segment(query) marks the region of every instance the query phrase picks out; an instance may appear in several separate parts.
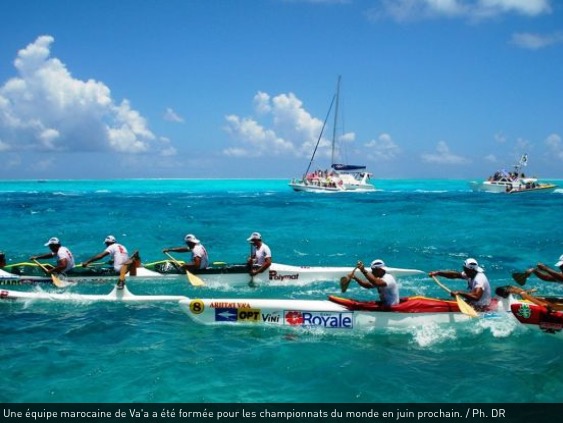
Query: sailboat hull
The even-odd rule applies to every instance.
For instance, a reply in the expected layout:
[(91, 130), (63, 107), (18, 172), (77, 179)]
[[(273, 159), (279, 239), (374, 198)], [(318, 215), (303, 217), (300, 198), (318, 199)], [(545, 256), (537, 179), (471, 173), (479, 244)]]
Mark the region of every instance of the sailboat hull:
[(323, 193), (366, 192), (371, 192), (375, 191), (375, 187), (370, 184), (344, 185), (336, 186), (325, 186), (316, 184), (301, 180), (294, 180), (289, 183), (289, 186), (295, 191), (312, 192)]

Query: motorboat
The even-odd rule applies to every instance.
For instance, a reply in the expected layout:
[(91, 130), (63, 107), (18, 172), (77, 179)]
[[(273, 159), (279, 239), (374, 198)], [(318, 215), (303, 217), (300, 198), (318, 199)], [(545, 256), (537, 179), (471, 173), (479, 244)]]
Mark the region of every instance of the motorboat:
[(475, 192), (506, 193), (512, 194), (519, 193), (544, 191), (543, 192), (556, 190), (557, 186), (550, 183), (540, 182), (536, 177), (528, 177), (520, 170), (527, 165), (527, 154), (524, 154), (517, 165), (514, 165), (514, 172), (508, 172), (503, 169), (496, 172), (486, 180), (481, 182), (473, 181), (470, 182), (471, 189)]

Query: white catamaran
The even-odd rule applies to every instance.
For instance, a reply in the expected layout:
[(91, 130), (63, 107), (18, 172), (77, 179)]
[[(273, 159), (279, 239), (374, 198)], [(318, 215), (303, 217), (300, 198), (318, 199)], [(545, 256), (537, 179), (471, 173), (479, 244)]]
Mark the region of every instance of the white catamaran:
[[(375, 186), (368, 182), (371, 175), (366, 169), (365, 165), (352, 165), (337, 163), (335, 162), (336, 140), (336, 127), (338, 115), (340, 83), (340, 76), (338, 76), (337, 89), (324, 122), (315, 148), (307, 169), (302, 178), (293, 179), (289, 184), (292, 189), (296, 191), (332, 193), (345, 192), (366, 192), (375, 191)], [(313, 161), (323, 133), (328, 118), (332, 109), (333, 105), (335, 105), (332, 145), (331, 165), (330, 169), (310, 172), (311, 165)]]

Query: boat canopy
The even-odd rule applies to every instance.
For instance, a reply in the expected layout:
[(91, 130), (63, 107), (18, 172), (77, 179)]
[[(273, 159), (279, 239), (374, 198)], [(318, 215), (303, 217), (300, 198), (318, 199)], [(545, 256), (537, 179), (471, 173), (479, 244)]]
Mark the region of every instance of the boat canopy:
[(352, 165), (336, 164), (332, 164), (331, 166), (334, 170), (339, 171), (358, 171), (365, 170), (367, 166), (359, 165)]

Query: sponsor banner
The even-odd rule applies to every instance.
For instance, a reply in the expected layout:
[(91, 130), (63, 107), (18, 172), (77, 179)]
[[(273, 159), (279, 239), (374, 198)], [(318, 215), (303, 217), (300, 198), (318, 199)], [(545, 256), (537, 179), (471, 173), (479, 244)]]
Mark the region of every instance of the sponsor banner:
[(270, 270), (269, 273), (269, 280), (279, 281), (290, 280), (298, 280), (299, 278), (299, 273), (287, 274), (279, 274), (279, 272), (274, 270)]
[(223, 322), (256, 323), (264, 321), (262, 314), (260, 309), (250, 308), (238, 308), (228, 307), (226, 308), (215, 308), (215, 321), (219, 322)]
[(301, 311), (285, 311), (284, 316), (285, 324), (292, 326), (317, 327), (332, 329), (353, 329), (353, 312), (323, 312)]

